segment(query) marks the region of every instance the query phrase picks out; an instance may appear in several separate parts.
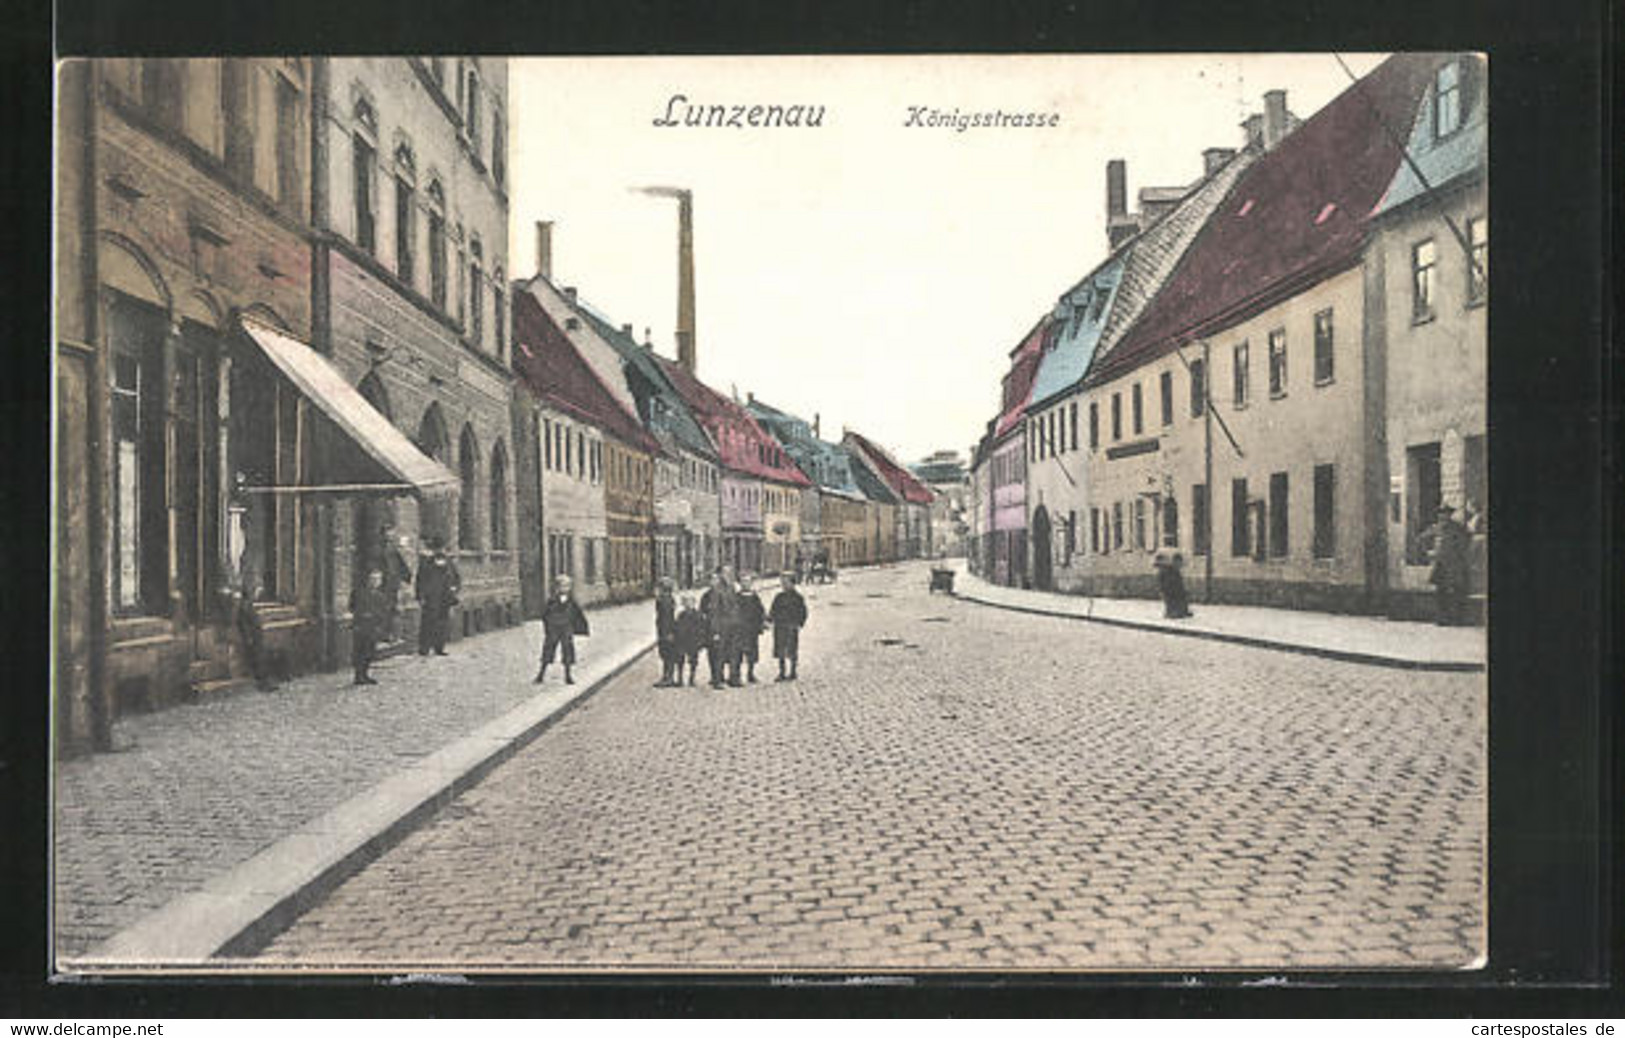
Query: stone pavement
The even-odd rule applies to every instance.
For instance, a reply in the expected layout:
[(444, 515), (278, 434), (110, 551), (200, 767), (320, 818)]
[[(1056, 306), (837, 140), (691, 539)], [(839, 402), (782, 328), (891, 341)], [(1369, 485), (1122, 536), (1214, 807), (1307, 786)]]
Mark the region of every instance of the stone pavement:
[[(348, 673), (305, 675), (267, 693), (248, 690), (118, 721), (114, 731), (116, 751), (62, 762), (55, 779), (55, 926), (58, 960), (79, 956), (185, 895), (193, 894), (293, 833), (461, 739), (543, 697), (565, 698), (556, 667), (544, 689), (530, 683), (540, 645), (540, 624), (532, 623), (457, 641), (447, 657), (394, 656), (374, 666), (378, 686), (353, 687)], [(583, 691), (653, 641), (652, 606), (647, 602), (591, 611), (592, 637), (577, 641), (581, 661), (570, 696)]]
[(1235, 605), (1192, 603), (1193, 617), (1177, 620), (1164, 618), (1160, 600), (1096, 597), (1012, 588), (990, 583), (968, 572), (963, 560), (955, 560), (955, 592), (961, 597), (984, 604), (1183, 635), (1208, 638), (1379, 665), (1428, 670), (1481, 671), (1485, 669), (1486, 630), (1476, 627), (1442, 627), (1431, 623), (1390, 620), (1385, 618)]
[(731, 690), (649, 688), (658, 666), (647, 656), (309, 911), (254, 960), (262, 968), (484, 969), (1014, 970), (1469, 967), (1485, 947), (1486, 685), (1485, 675), (1406, 671), (1007, 611), (927, 592), (923, 566), (896, 566), (810, 589), (801, 681)]

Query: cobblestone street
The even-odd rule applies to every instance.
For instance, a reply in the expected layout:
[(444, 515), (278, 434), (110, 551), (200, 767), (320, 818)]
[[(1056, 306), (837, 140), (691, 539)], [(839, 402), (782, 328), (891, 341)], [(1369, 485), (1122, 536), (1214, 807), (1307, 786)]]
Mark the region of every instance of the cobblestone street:
[[(55, 924), (59, 955), (76, 955), (252, 855), (300, 825), (537, 694), (530, 681), (540, 640), (540, 624), (528, 624), (456, 642), (449, 657), (395, 656), (374, 665), (379, 686), (353, 687), (348, 672), (306, 674), (269, 693), (248, 691), (122, 719), (114, 732), (118, 750), (62, 762), (56, 771)], [(598, 660), (614, 645), (641, 638), (652, 641), (644, 605), (594, 611), (594, 638), (582, 641), (583, 680), (595, 674)]]
[(261, 953), (260, 962), (372, 967), (996, 969), (1468, 966), (1485, 947), (1485, 675), (1415, 673), (1004, 611), (926, 592), (924, 567), (844, 574), (836, 586), (810, 588), (801, 681), (776, 685), (771, 661), (748, 689), (651, 689), (659, 663), (645, 658), (304, 915)]

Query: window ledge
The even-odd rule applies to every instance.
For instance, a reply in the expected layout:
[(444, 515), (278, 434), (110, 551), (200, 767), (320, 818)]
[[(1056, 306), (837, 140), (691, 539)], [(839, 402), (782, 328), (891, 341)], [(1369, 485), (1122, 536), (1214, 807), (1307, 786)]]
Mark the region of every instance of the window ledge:
[(1411, 324), (1414, 327), (1430, 323), (1436, 319), (1436, 313), (1432, 312), (1418, 315), (1413, 313)]
[(1336, 380), (1334, 376), (1330, 376), (1323, 378), (1318, 378), (1314, 381), (1314, 385), (1318, 388), (1335, 384)]
[(1469, 298), (1465, 304), (1465, 308), (1470, 310), (1482, 308), (1487, 305), (1487, 294), (1474, 298)]
[(1285, 399), (1288, 395), (1287, 391), (1283, 390), (1273, 391), (1270, 394), (1270, 399), (1275, 400)]
[(1239, 411), (1248, 409), (1249, 404), (1246, 400), (1240, 402), (1236, 402), (1233, 409)]

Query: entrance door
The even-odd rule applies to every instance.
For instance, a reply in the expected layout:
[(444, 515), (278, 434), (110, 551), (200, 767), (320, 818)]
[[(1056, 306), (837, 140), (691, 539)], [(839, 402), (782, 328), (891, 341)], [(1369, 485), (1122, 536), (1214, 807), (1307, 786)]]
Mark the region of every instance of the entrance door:
[(1033, 578), (1035, 589), (1047, 591), (1052, 589), (1053, 582), (1052, 563), (1052, 523), (1046, 507), (1041, 505), (1034, 514), (1033, 527)]

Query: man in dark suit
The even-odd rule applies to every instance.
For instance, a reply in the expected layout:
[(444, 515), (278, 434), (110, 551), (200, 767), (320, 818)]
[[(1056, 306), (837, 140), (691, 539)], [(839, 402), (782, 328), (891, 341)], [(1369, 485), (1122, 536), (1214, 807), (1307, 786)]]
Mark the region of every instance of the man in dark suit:
[(420, 562), (415, 581), (416, 597), (420, 604), (419, 655), (447, 655), (445, 648), (449, 631), (451, 609), (457, 604), (460, 587), (460, 576), (455, 565), (445, 554), (443, 539), (436, 536), (426, 540), (428, 550)]

